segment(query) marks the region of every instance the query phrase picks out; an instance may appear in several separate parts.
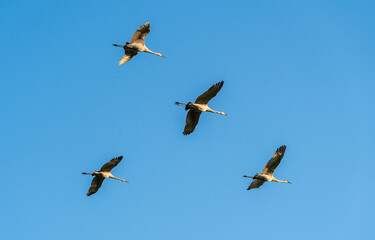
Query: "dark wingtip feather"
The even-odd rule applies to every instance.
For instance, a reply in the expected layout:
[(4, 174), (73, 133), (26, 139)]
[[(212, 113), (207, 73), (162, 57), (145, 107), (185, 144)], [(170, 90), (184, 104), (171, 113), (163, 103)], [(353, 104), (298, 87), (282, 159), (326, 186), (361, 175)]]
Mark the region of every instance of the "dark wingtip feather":
[(284, 145), (280, 146), (277, 150), (277, 152), (281, 152), (284, 153), (286, 149), (286, 147), (287, 146)]
[(123, 156), (119, 156), (118, 159), (121, 160), (122, 160)]
[(225, 81), (221, 81), (215, 84), (216, 85), (217, 85), (221, 87), (223, 86), (224, 82)]

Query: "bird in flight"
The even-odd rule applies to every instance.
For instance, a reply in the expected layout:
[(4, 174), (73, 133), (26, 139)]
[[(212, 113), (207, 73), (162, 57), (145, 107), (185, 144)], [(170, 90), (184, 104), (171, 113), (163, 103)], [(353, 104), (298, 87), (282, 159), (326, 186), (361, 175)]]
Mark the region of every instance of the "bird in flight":
[(114, 158), (105, 164), (104, 164), (100, 170), (101, 171), (95, 171), (92, 173), (86, 173), (84, 172), (81, 174), (94, 176), (93, 181), (92, 179), (91, 185), (86, 195), (89, 196), (97, 192), (98, 190), (101, 186), (105, 178), (111, 178), (125, 182), (128, 182), (124, 179), (116, 178), (111, 174), (111, 170), (118, 165), (121, 161), (123, 157), (124, 156), (120, 156), (116, 158)]
[(157, 53), (150, 50), (146, 47), (145, 43), (145, 39), (147, 35), (150, 31), (150, 23), (148, 22), (144, 24), (140, 26), (140, 27), (133, 35), (130, 43), (128, 42), (124, 45), (113, 44), (113, 46), (120, 47), (124, 49), (125, 50), (125, 54), (119, 62), (120, 66), (124, 64), (130, 60), (132, 58), (139, 52), (145, 52), (157, 55), (157, 56), (164, 57), (161, 53)]
[(286, 180), (279, 180), (272, 176), (275, 170), (280, 163), (280, 162), (284, 155), (286, 148), (285, 144), (284, 146), (279, 147), (276, 151), (263, 169), (261, 174), (258, 174), (258, 173), (253, 176), (249, 176), (243, 175), (243, 177), (250, 178), (254, 180), (247, 189), (248, 190), (255, 188), (258, 188), (262, 186), (264, 182), (268, 182), (273, 181), (275, 182), (292, 183)]
[(196, 99), (195, 103), (189, 102), (186, 104), (178, 102), (175, 102), (176, 105), (185, 107), (186, 112), (188, 109), (189, 111), (187, 114), (186, 120), (186, 124), (183, 133), (183, 135), (188, 135), (194, 131), (196, 126), (197, 126), (199, 119), (200, 116), (202, 112), (206, 112), (217, 113), (223, 115), (228, 116), (225, 112), (215, 111), (208, 107), (207, 105), (210, 100), (217, 95), (217, 94), (221, 89), (224, 83), (224, 81), (220, 81), (222, 82), (217, 83), (212, 86), (205, 92)]

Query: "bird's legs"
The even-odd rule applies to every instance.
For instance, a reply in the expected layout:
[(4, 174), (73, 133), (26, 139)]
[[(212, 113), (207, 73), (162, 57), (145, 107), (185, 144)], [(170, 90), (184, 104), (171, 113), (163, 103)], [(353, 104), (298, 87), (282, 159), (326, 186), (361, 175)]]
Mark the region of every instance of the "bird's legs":
[(182, 103), (178, 102), (175, 102), (176, 105), (185, 107), (187, 104)]
[(94, 173), (88, 173), (82, 172), (82, 174), (87, 175), (95, 176), (94, 175)]
[(113, 176), (109, 176), (109, 178), (111, 178), (125, 182), (129, 183), (124, 179), (121, 179)]
[(249, 178), (253, 178), (253, 176), (251, 176), (243, 175), (243, 177)]
[(113, 46), (118, 47), (124, 48), (125, 45), (112, 44)]

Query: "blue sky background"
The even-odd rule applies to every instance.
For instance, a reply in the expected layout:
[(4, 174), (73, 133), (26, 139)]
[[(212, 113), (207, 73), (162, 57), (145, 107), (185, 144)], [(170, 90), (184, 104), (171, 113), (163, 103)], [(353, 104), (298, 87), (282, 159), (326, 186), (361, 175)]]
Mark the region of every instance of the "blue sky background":
[[(374, 120), (375, 54), (374, 1), (86, 1), (15, 1), (0, 2), (0, 97), (1, 121), (0, 153), (1, 165), (0, 230), (2, 239), (96, 239), (215, 240), (264, 238), (285, 239), (369, 239), (375, 235), (373, 223), (375, 193), (372, 174), (375, 164), (372, 147), (375, 142)], [(230, 117), (207, 113), (202, 115), (195, 132), (189, 136), (182, 136), (186, 113), (183, 108), (173, 105), (174, 101), (193, 101), (213, 84), (225, 80), (222, 90), (209, 104), (213, 109), (227, 112)], [(260, 172), (275, 150), (282, 144), (287, 145), (286, 155), (274, 175), (280, 179), (287, 179), (294, 184), (267, 183), (259, 190), (245, 191), (250, 182), (241, 175)], [(167, 58), (141, 53), (123, 66), (117, 66), (124, 52), (110, 44), (129, 41), (134, 31), (149, 20), (152, 30), (145, 40), (150, 49), (164, 54)], [(103, 163), (121, 154), (125, 158), (113, 171), (114, 176), (128, 179), (129, 184), (107, 179), (100, 190), (89, 198), (85, 195), (90, 185), (91, 177), (80, 175), (82, 171), (99, 170)]]

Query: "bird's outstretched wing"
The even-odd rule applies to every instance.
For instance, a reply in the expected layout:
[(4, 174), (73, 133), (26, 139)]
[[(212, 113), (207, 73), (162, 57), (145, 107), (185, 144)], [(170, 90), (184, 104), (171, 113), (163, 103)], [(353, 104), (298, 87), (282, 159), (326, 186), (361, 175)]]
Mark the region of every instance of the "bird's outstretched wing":
[(150, 31), (150, 23), (148, 22), (144, 24), (140, 26), (140, 27), (133, 35), (131, 39), (131, 43), (136, 43), (144, 45), (145, 38)]
[(247, 189), (248, 190), (255, 188), (258, 188), (262, 186), (264, 182), (265, 181), (257, 179), (255, 180), (251, 183)]
[(194, 131), (197, 124), (198, 124), (200, 115), (201, 115), (201, 112), (196, 112), (192, 110), (188, 110), (190, 111), (187, 114), (186, 120), (186, 124), (184, 130), (183, 135), (188, 135)]
[(195, 103), (202, 104), (207, 104), (211, 99), (217, 95), (217, 94), (221, 89), (224, 83), (224, 81), (222, 81), (220, 82), (215, 84), (209, 88), (206, 92), (201, 95), (196, 99)]
[(109, 172), (120, 163), (123, 157), (124, 156), (120, 156), (116, 158), (114, 158), (105, 164), (104, 164), (100, 170), (101, 171), (105, 172)]
[(125, 54), (119, 62), (119, 66), (120, 66), (126, 63), (127, 62), (136, 55), (137, 55), (137, 52), (136, 51), (128, 50), (129, 49), (125, 50)]
[(280, 162), (284, 155), (286, 148), (285, 144), (284, 146), (283, 144), (282, 146), (278, 148), (266, 165), (262, 171), (262, 174), (273, 175), (273, 173), (277, 167), (280, 163)]
[(91, 185), (87, 193), (87, 196), (89, 196), (97, 192), (98, 190), (101, 186), (104, 180), (104, 177), (100, 175), (96, 175), (93, 179), (91, 183)]

